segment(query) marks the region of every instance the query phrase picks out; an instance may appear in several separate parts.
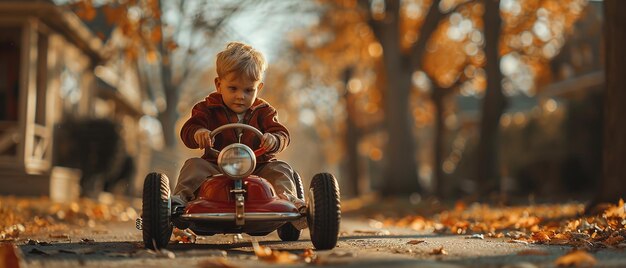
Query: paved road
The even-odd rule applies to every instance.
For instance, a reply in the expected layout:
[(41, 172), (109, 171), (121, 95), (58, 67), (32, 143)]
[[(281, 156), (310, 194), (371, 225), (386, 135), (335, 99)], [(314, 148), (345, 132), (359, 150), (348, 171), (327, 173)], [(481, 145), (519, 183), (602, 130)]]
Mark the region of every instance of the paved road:
[[(351, 218), (343, 218), (341, 228), (341, 235), (337, 248), (327, 251), (314, 251), (317, 266), (340, 267), (535, 267), (554, 267), (554, 261), (560, 256), (572, 249), (570, 247), (520, 244), (507, 242), (511, 239), (475, 239), (464, 236), (439, 235), (399, 228), (379, 229), (372, 227), (369, 219)], [(291, 267), (312, 266), (301, 258), (297, 258), (293, 264), (289, 264), (261, 261), (255, 254), (251, 243), (252, 237), (245, 235), (238, 239), (231, 235), (220, 235), (200, 238), (196, 244), (172, 244), (168, 247), (169, 251), (159, 255), (142, 249), (141, 234), (134, 226), (134, 222), (126, 222), (73, 230), (67, 237), (48, 234), (41, 234), (35, 237), (30, 237), (33, 241), (19, 244), (27, 267), (209, 267), (217, 265), (224, 267)], [(312, 248), (307, 231), (299, 242), (281, 242), (275, 232), (265, 237), (256, 238), (261, 246), (277, 251), (301, 255), (307, 249)], [(598, 260), (596, 267), (626, 267), (626, 251), (622, 249), (605, 249), (591, 254)], [(442, 247), (447, 254), (433, 254), (433, 251)], [(529, 255), (519, 255), (524, 252)]]

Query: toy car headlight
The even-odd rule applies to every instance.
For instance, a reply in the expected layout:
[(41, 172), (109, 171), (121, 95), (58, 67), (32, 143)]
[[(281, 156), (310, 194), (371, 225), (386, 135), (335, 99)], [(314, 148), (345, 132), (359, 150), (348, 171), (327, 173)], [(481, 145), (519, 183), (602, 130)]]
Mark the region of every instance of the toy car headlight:
[(235, 178), (242, 178), (247, 176), (251, 174), (255, 168), (256, 162), (256, 158), (253, 151), (247, 146), (243, 144), (238, 143), (234, 143), (225, 147), (219, 154), (217, 159), (218, 165), (221, 170), (225, 175)]

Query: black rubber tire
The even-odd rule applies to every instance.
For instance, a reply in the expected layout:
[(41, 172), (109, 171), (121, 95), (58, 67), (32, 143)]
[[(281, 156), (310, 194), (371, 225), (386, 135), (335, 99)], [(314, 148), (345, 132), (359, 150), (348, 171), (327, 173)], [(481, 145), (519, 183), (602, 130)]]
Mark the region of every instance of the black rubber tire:
[[(299, 230), (292, 225), (294, 224), (288, 222), (283, 225), (279, 227), (277, 231), (278, 235), (282, 241), (297, 241), (300, 237), (302, 230)], [(294, 182), (296, 189), (296, 193), (298, 198), (304, 201), (304, 195), (303, 184), (300, 175), (296, 172), (294, 172)]]
[(307, 217), (311, 240), (315, 248), (319, 250), (326, 250), (334, 248), (337, 243), (341, 216), (340, 201), (340, 194), (338, 184), (334, 176), (328, 173), (319, 173), (314, 176), (311, 182), (309, 196), (309, 203)]
[(171, 205), (169, 181), (166, 175), (158, 173), (151, 173), (146, 176), (143, 189), (142, 220), (142, 225), (143, 237), (145, 248), (154, 250), (166, 248), (169, 242), (173, 228), (171, 221)]

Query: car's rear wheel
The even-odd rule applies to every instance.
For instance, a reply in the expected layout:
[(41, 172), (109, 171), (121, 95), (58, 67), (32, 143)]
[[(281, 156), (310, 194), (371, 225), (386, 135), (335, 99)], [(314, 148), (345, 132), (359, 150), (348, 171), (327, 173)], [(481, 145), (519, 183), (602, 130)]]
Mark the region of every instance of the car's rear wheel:
[[(279, 236), (282, 241), (297, 241), (301, 234), (302, 230), (297, 229), (291, 222), (288, 222), (278, 228), (277, 232)], [(295, 183), (297, 197), (303, 201), (304, 201), (304, 195), (303, 184), (300, 175), (296, 172), (294, 172), (294, 185)]]
[(151, 173), (146, 176), (143, 189), (142, 220), (142, 227), (144, 244), (146, 249), (159, 249), (167, 247), (169, 241), (172, 233), (173, 227), (171, 220), (171, 206), (169, 182), (168, 178), (164, 174), (156, 173)]
[(311, 240), (316, 249), (321, 250), (331, 249), (335, 247), (337, 243), (341, 215), (340, 204), (340, 196), (338, 184), (334, 176), (328, 173), (319, 173), (314, 176), (311, 182), (309, 193), (308, 219), (308, 224), (310, 232)]

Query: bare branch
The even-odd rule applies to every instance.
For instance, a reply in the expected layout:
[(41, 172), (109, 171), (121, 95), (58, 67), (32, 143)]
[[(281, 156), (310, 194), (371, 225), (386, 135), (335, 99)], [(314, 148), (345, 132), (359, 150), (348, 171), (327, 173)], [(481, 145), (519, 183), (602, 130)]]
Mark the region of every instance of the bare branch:
[(431, 5), (428, 12), (420, 31), (419, 37), (416, 43), (412, 47), (411, 52), (410, 64), (413, 68), (417, 69), (421, 69), (423, 55), (424, 55), (428, 41), (437, 28), (440, 21), (443, 16), (439, 8), (440, 0), (435, 0)]

